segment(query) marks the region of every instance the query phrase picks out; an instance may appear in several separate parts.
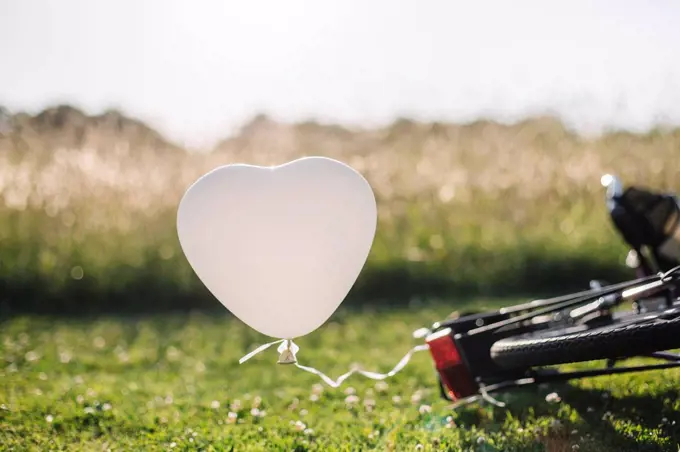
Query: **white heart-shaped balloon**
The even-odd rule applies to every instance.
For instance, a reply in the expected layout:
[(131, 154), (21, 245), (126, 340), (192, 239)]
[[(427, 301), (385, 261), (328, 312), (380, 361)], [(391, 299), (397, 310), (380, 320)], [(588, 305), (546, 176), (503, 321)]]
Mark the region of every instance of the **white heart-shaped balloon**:
[(288, 339), (302, 336), (316, 330), (335, 312), (354, 284), (367, 259), (373, 242), (377, 224), (377, 209), (373, 191), (364, 177), (348, 165), (326, 157), (306, 157), (278, 166), (270, 167), (236, 164), (219, 167), (202, 176), (188, 188), (178, 207), (177, 226), (180, 244), (189, 263), (203, 284), (226, 308), (252, 328), (268, 336)]

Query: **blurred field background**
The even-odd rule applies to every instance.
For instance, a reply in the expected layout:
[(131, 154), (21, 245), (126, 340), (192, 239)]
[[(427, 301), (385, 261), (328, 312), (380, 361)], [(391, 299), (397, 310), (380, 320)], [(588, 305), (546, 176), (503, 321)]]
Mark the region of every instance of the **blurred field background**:
[(195, 277), (179, 248), (175, 226), (176, 207), (185, 189), (199, 176), (217, 166), (235, 162), (274, 166), (302, 156), (323, 155), (346, 162), (365, 175), (374, 189), (379, 204), (379, 225), (368, 263), (345, 304), (349, 306), (405, 306), (424, 300), (444, 300), (454, 306), (455, 300), (473, 296), (559, 294), (568, 290), (586, 288), (590, 279), (620, 280), (632, 274), (623, 264), (627, 248), (609, 222), (599, 177), (609, 172), (620, 176), (626, 184), (640, 184), (659, 190), (679, 190), (680, 129), (655, 129), (643, 134), (615, 131), (592, 137), (577, 134), (553, 117), (533, 117), (511, 125), (481, 120), (467, 124), (421, 123), (403, 119), (381, 129), (361, 130), (316, 123), (279, 123), (264, 116), (253, 117), (239, 132), (207, 150), (186, 150), (172, 143), (143, 123), (114, 110), (91, 116), (73, 107), (63, 105), (48, 108), (36, 115), (3, 110), (0, 123), (0, 307), (2, 314), (29, 312), (69, 314), (209, 309), (224, 310)]

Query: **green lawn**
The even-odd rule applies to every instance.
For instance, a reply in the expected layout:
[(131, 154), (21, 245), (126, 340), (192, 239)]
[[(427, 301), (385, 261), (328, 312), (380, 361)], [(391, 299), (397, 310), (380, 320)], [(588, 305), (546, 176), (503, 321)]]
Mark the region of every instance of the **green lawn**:
[[(603, 450), (628, 451), (677, 450), (680, 439), (680, 371), (651, 372), (634, 376), (605, 377), (573, 383), (525, 390), (500, 397), (508, 406), (473, 405), (453, 413), (439, 397), (428, 352), (418, 353), (401, 373), (381, 384), (355, 374), (337, 390), (324, 385), (316, 376), (276, 363), (277, 351), (270, 349), (239, 366), (238, 358), (267, 340), (230, 317), (193, 314), (117, 319), (70, 320), (47, 318), (15, 318), (0, 325), (0, 450), (423, 450), (538, 451)], [(298, 340), (300, 364), (314, 365), (335, 378), (357, 362), (382, 373), (392, 368), (405, 352), (418, 342), (411, 337), (411, 332), (449, 313), (445, 307), (414, 307), (409, 311), (382, 313), (339, 313), (318, 331)]]

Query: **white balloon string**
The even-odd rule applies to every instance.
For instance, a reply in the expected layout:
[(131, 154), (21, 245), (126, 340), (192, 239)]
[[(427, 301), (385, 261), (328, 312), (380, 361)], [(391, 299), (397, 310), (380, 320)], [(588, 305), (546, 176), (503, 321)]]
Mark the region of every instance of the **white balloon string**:
[(264, 344), (242, 357), (239, 361), (240, 365), (241, 364), (254, 356), (259, 353), (265, 350), (274, 345), (285, 342), (286, 340), (287, 339), (284, 339), (280, 340)]
[(375, 372), (366, 371), (359, 369), (353, 369), (342, 375), (335, 381), (316, 368), (305, 366), (295, 363), (296, 367), (302, 370), (319, 376), (325, 383), (334, 388), (338, 387), (348, 378), (355, 373), (358, 373), (368, 378), (375, 380), (383, 380), (396, 374), (403, 369), (410, 360), (413, 354), (420, 351), (429, 350), (429, 345), (418, 345), (409, 351), (392, 370), (387, 373), (383, 374)]
[(276, 344), (281, 344), (277, 351), (281, 354), (279, 362), (285, 364), (293, 364), (300, 369), (318, 376), (327, 384), (333, 388), (337, 388), (348, 378), (354, 374), (358, 373), (368, 378), (375, 380), (383, 380), (393, 376), (399, 372), (407, 365), (411, 358), (416, 352), (428, 350), (428, 344), (416, 346), (407, 352), (392, 370), (384, 374), (355, 368), (347, 372), (334, 380), (316, 368), (300, 365), (295, 356), (299, 348), (291, 339), (282, 339), (277, 341), (264, 344), (260, 346), (240, 359), (238, 363), (243, 363), (255, 355)]

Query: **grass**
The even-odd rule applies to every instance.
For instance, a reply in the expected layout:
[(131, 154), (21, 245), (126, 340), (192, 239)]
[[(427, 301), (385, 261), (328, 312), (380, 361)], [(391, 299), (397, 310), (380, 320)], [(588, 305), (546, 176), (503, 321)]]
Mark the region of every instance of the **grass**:
[[(169, 314), (161, 316), (72, 320), (21, 316), (3, 324), (0, 336), (0, 450), (359, 450), (592, 451), (676, 451), (680, 437), (680, 371), (658, 371), (631, 376), (614, 376), (535, 388), (499, 396), (509, 406), (474, 405), (452, 412), (438, 394), (429, 353), (418, 353), (401, 373), (381, 383), (354, 375), (336, 390), (324, 385), (318, 378), (292, 367), (276, 365), (277, 353), (270, 350), (239, 366), (237, 359), (265, 340), (231, 317)], [(315, 366), (336, 377), (357, 361), (372, 370), (388, 371), (415, 342), (410, 332), (448, 314), (444, 306), (428, 306), (417, 309), (378, 313), (339, 311), (328, 324), (298, 342), (300, 363)], [(485, 308), (494, 304), (478, 302), (477, 307)]]

